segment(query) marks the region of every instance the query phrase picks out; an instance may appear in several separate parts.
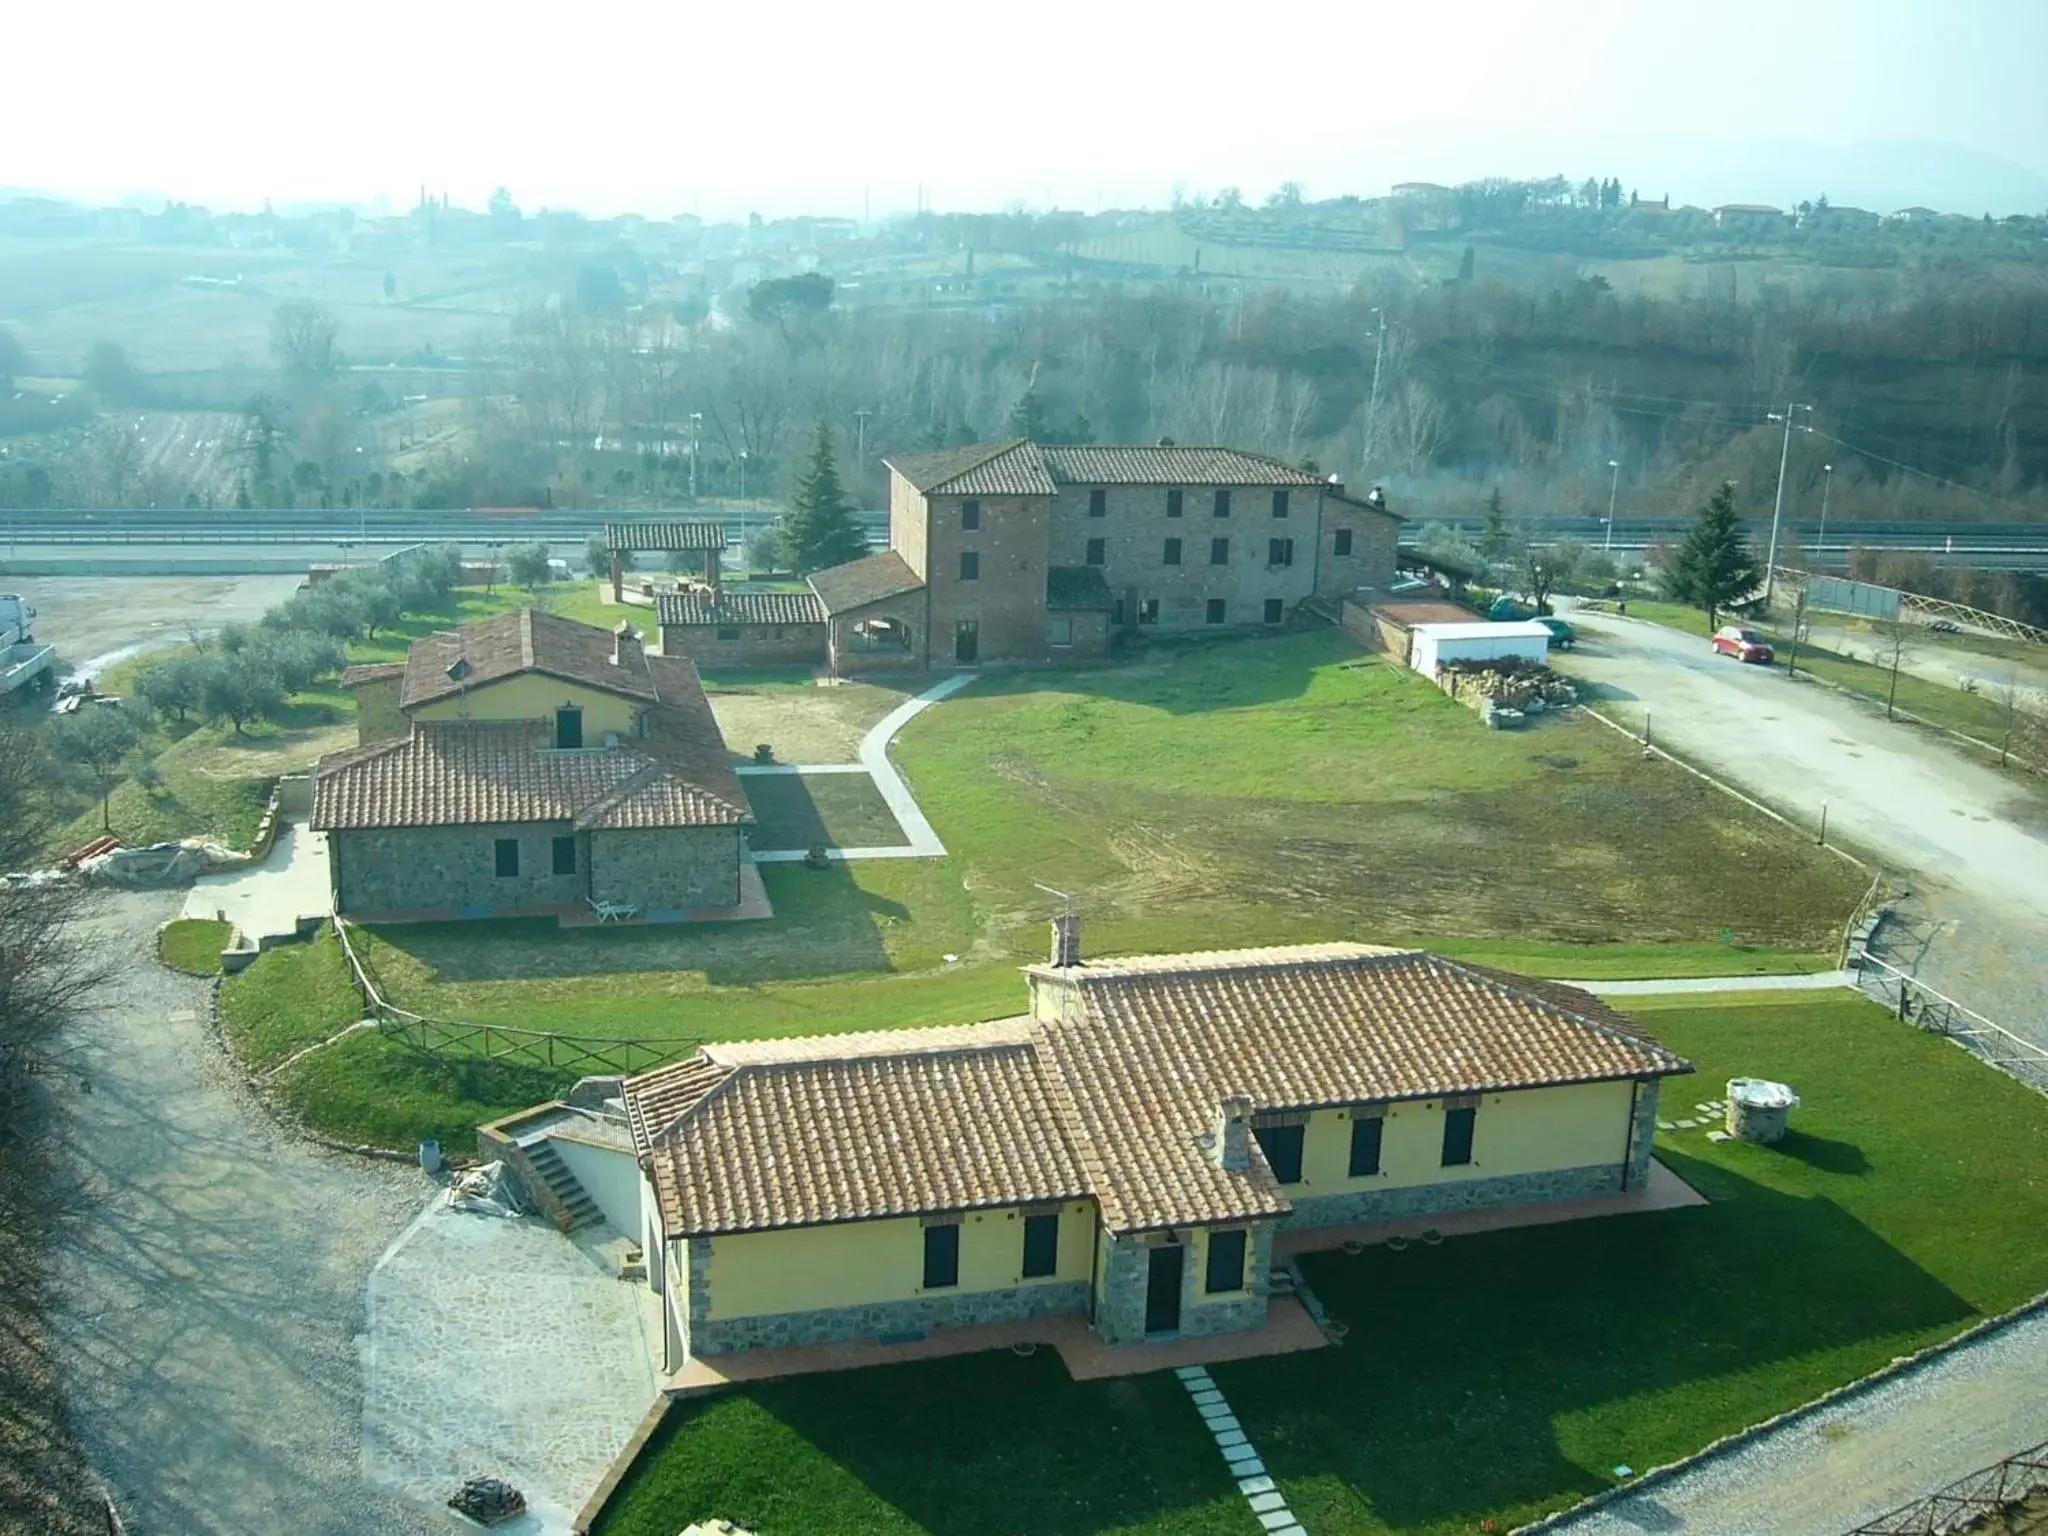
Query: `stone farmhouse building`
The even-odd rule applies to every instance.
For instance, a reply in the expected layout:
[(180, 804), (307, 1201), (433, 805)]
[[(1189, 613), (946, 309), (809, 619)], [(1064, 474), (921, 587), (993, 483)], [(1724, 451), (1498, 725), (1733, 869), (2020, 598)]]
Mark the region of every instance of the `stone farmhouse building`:
[(588, 921), (597, 910), (666, 920), (739, 908), (751, 810), (693, 665), (685, 658), (650, 655), (627, 625), (610, 631), (525, 609), (415, 641), (404, 663), (351, 667), (342, 680), (359, 702), (359, 746), (323, 757), (313, 771), (311, 827), (327, 832), (335, 911), (352, 916), (482, 917), (547, 914)]
[(968, 1324), (1075, 1316), (1112, 1346), (1257, 1328), (1266, 1322), (1277, 1233), (1638, 1190), (1648, 1182), (1661, 1079), (1693, 1068), (1589, 993), (1418, 952), (1355, 943), (1082, 961), (1076, 919), (1061, 919), (1052, 963), (1027, 967), (1028, 1008), (1017, 1016), (976, 1025), (705, 1045), (694, 1058), (627, 1080), (612, 1173), (587, 1135), (574, 1148), (610, 1220), (643, 1236), (650, 1284), (664, 1299), (667, 1371), (698, 1357), (757, 1347), (916, 1336)]
[(1045, 445), (1022, 440), (891, 458), (889, 549), (809, 577), (810, 594), (688, 594), (665, 600), (659, 615), (663, 651), (718, 665), (823, 663), (839, 675), (991, 664), (1053, 665), (1104, 660), (1118, 631), (1185, 635), (1285, 625), (1304, 602), (1387, 585), (1394, 579), (1399, 518), (1376, 500), (1352, 497), (1333, 479), (1235, 449), (1187, 446)]

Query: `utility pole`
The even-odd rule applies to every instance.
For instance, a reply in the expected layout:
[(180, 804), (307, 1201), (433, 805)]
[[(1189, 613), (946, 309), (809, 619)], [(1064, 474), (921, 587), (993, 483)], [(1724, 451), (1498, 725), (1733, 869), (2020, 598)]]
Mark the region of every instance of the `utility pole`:
[(857, 409), (854, 413), (857, 423), (856, 474), (864, 474), (865, 456), (865, 438), (868, 419), (875, 413), (870, 409)]
[(689, 456), (689, 493), (691, 504), (695, 505), (698, 498), (698, 458), (702, 419), (702, 412), (692, 412), (689, 417), (690, 427)]
[(1604, 546), (1603, 552), (1611, 555), (1614, 522), (1618, 492), (1618, 474), (1621, 463), (1617, 458), (1607, 462), (1611, 472), (1610, 507), (1606, 522)]
[(1780, 529), (1785, 507), (1785, 489), (1791, 433), (1796, 429), (1811, 432), (1811, 425), (1797, 426), (1794, 413), (1803, 410), (1811, 414), (1813, 407), (1809, 404), (1789, 403), (1784, 413), (1769, 412), (1768, 420), (1784, 423), (1784, 434), (1780, 468), (1768, 549), (1763, 605), (1768, 609), (1774, 594)]
[(1368, 469), (1372, 467), (1376, 458), (1378, 407), (1386, 330), (1386, 320), (1383, 307), (1375, 307), (1369, 312), (1380, 317), (1369, 399), (1368, 420), (1364, 455)]
[(1820, 559), (1825, 536), (1825, 526), (1831, 490), (1832, 474), (1832, 464), (1823, 464), (1824, 476), (1824, 489), (1819, 530), (1815, 551), (1816, 561)]

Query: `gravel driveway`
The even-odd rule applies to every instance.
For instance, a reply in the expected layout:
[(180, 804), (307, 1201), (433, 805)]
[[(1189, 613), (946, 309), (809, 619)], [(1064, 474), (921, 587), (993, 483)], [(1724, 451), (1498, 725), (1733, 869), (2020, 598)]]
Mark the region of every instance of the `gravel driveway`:
[(289, 1143), (230, 1087), (219, 1053), (202, 1031), (203, 984), (165, 973), (149, 958), (154, 926), (177, 913), (179, 892), (119, 895), (99, 924), (101, 941), (123, 966), (105, 1011), (78, 1030), (75, 1062), (89, 1086), (66, 1092), (62, 1133), (93, 1204), (56, 1254), (51, 1332), (66, 1401), (84, 1447), (117, 1496), (133, 1536), (235, 1536), (283, 1530), (315, 1536), (400, 1536), (449, 1528), (368, 1489), (361, 1478), (359, 1337), (366, 1277), (378, 1257), (422, 1207), (431, 1186), (417, 1170), (369, 1168)]
[(1918, 970), (1932, 985), (2046, 1045), (2048, 1042), (2048, 795), (1962, 755), (1921, 730), (1884, 720), (1880, 711), (1830, 690), (1788, 679), (1782, 670), (1744, 665), (1713, 654), (1703, 640), (1641, 621), (1606, 614), (1573, 612), (1583, 644), (1557, 661), (1561, 669), (1606, 687), (1605, 713), (1636, 729), (1648, 708), (1656, 741), (1734, 781), (1794, 820), (1813, 826), (1826, 800), (1831, 834), (1874, 857), (1912, 889), (1912, 917), (1930, 938)]
[(1713, 1536), (1834, 1536), (2048, 1437), (2048, 1314), (2038, 1313), (1923, 1366), (1791, 1423), (1648, 1490), (1550, 1528), (1574, 1536), (1640, 1536), (1644, 1532), (1688, 1532)]

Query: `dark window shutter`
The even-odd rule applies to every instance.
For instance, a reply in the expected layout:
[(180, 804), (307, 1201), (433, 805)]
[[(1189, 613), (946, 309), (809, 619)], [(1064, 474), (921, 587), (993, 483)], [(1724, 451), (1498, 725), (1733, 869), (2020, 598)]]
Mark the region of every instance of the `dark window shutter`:
[(520, 871), (519, 843), (517, 839), (496, 839), (495, 844), (495, 865), (497, 877), (513, 878), (518, 876)]
[(960, 1227), (956, 1224), (926, 1226), (923, 1230), (924, 1243), (923, 1288), (939, 1289), (957, 1286), (958, 1270)]
[(1092, 518), (1100, 518), (1106, 516), (1106, 490), (1102, 488), (1095, 488), (1090, 490), (1088, 515)]
[(1348, 556), (1352, 554), (1352, 530), (1347, 528), (1340, 528), (1335, 531), (1333, 553), (1338, 556)]
[(1205, 1291), (1211, 1294), (1233, 1292), (1246, 1287), (1245, 1268), (1247, 1233), (1242, 1229), (1209, 1232), (1205, 1284)]
[(1226, 603), (1224, 599), (1217, 598), (1207, 600), (1206, 611), (1206, 622), (1210, 624), (1221, 624), (1225, 622), (1226, 614)]
[(1178, 538), (1169, 538), (1164, 541), (1163, 563), (1170, 566), (1176, 566), (1181, 564), (1182, 549), (1182, 541)]
[(1352, 1122), (1351, 1139), (1348, 1172), (1350, 1177), (1362, 1177), (1377, 1174), (1380, 1170), (1382, 1140), (1384, 1121), (1380, 1116), (1355, 1116)]
[(577, 870), (576, 838), (572, 835), (553, 837), (552, 842), (552, 870), (555, 875), (574, 875)]
[(1273, 491), (1272, 504), (1272, 514), (1275, 519), (1286, 519), (1289, 515), (1289, 492), (1283, 488)]
[(968, 500), (961, 503), (961, 526), (963, 530), (971, 531), (979, 529), (981, 522), (981, 508), (978, 501)]
[(1090, 566), (1103, 566), (1106, 562), (1106, 540), (1101, 538), (1087, 540), (1086, 549), (1086, 564)]
[(1184, 501), (1184, 492), (1178, 488), (1170, 488), (1166, 494), (1166, 515), (1170, 518), (1178, 518), (1183, 515)]
[(1047, 1277), (1056, 1273), (1058, 1265), (1058, 1237), (1059, 1217), (1056, 1212), (1029, 1216), (1024, 1219), (1022, 1273), (1025, 1278)]
[(979, 570), (978, 552), (964, 550), (960, 555), (960, 580), (965, 581), (978, 580)]
[(1228, 518), (1231, 514), (1231, 491), (1227, 488), (1216, 488), (1214, 495), (1214, 515), (1219, 518)]
[(1299, 1183), (1302, 1175), (1303, 1148), (1305, 1127), (1299, 1124), (1287, 1125), (1255, 1126), (1254, 1133), (1272, 1168), (1276, 1180), (1283, 1185)]
[(1470, 1165), (1472, 1158), (1476, 1109), (1467, 1107), (1446, 1110), (1444, 1125), (1441, 1164), (1446, 1167)]
[(1227, 537), (1212, 539), (1210, 563), (1216, 565), (1227, 564), (1229, 559), (1229, 541)]

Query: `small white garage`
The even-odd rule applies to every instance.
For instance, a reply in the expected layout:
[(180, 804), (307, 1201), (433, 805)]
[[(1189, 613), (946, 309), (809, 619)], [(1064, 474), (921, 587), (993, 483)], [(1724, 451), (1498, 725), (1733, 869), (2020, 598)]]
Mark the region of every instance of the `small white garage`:
[(1413, 627), (1410, 660), (1413, 669), (1435, 681), (1446, 662), (1482, 662), (1514, 657), (1545, 664), (1552, 632), (1539, 622), (1528, 620), (1508, 622), (1425, 623)]

